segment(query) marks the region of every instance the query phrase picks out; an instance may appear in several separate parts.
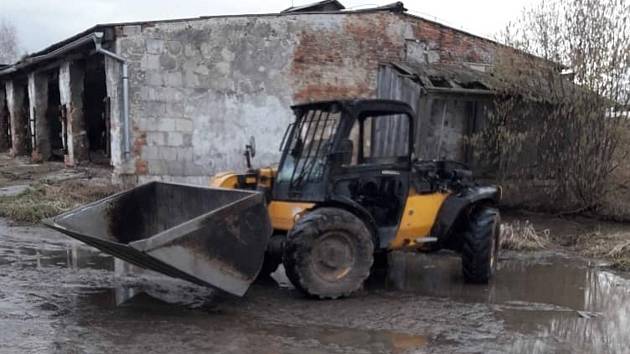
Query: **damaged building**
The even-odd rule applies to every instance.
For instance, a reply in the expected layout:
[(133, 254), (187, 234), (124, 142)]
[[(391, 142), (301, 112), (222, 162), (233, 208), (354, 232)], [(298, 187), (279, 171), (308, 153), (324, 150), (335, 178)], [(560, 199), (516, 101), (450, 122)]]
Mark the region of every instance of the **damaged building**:
[(36, 162), (59, 160), (71, 167), (90, 163), (111, 166), (114, 180), (138, 183), (156, 179), (205, 184), (208, 176), (223, 170), (245, 169), (244, 147), (253, 135), (257, 143), (256, 165), (274, 164), (279, 158), (278, 145), (293, 116), (290, 106), (302, 102), (337, 98), (370, 97), (396, 98), (411, 103), (419, 117), (416, 155), (422, 159), (445, 158), (469, 161), (472, 155), (462, 140), (483, 125), (483, 117), (493, 94), (490, 71), (499, 55), (527, 55), (492, 41), (407, 13), (402, 3), (362, 10), (346, 10), (338, 1), (325, 1), (273, 14), (198, 17), (187, 19), (98, 25), (8, 66), (0, 67), (0, 150), (9, 151), (12, 156), (28, 156)]

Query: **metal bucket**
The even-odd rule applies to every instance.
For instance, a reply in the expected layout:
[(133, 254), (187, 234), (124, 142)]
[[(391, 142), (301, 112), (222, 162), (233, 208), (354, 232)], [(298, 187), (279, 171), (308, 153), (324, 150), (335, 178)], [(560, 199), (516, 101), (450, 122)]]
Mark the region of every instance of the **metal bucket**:
[(141, 267), (153, 270), (166, 275), (187, 280), (200, 285), (215, 287), (238, 296), (244, 295), (250, 285), (255, 279), (262, 265), (265, 251), (272, 228), (262, 193), (238, 190), (218, 189), (157, 182), (152, 182), (81, 207), (53, 218), (43, 220), (44, 224), (109, 254)]

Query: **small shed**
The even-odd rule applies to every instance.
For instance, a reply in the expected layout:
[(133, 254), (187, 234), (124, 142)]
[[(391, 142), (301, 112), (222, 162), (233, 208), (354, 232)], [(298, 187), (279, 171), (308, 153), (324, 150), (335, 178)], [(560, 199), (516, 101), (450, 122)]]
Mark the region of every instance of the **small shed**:
[(461, 161), (473, 164), (473, 150), (466, 142), (466, 138), (483, 128), (484, 123), (491, 108), (495, 94), (494, 88), (501, 85), (501, 81), (497, 79), (482, 66), (477, 65), (473, 67), (463, 64), (423, 64), (391, 63), (380, 67), (378, 79), (378, 97), (405, 101), (411, 105), (417, 113), (416, 138), (416, 156), (421, 159), (445, 159)]

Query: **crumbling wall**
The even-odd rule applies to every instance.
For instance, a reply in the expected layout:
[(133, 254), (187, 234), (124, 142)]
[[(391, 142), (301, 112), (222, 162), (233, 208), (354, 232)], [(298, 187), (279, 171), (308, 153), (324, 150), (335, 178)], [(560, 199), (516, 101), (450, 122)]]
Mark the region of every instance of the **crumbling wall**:
[(278, 149), (281, 138), (293, 117), (290, 107), (293, 103), (337, 97), (375, 97), (377, 68), (380, 61), (400, 59), (404, 48), (400, 25), (392, 13), (368, 13), (359, 15), (321, 14), (216, 18), (118, 27), (116, 51), (129, 59), (131, 98), (132, 137), (133, 147), (129, 172), (139, 176), (141, 181), (158, 178), (206, 184), (208, 176), (222, 170), (241, 170), (245, 168), (244, 147), (253, 135), (259, 148), (254, 163), (259, 166), (277, 163), (280, 155)]
[(291, 77), (295, 101), (300, 102), (340, 98), (375, 97), (379, 63), (403, 60), (404, 55), (405, 37), (411, 35), (409, 26), (397, 15), (390, 12), (374, 12), (376, 13), (352, 14), (341, 16), (324, 15), (305, 17), (310, 22), (301, 28), (291, 67)]
[(11, 157), (22, 156), (30, 154), (31, 148), (30, 139), (28, 129), (28, 96), (26, 90), (27, 84), (26, 80), (8, 80), (5, 84), (8, 110), (10, 116), (11, 140)]
[(29, 124), (31, 134), (32, 160), (38, 162), (47, 161), (51, 154), (48, 123), (46, 117), (46, 112), (48, 105), (48, 83), (46, 75), (38, 72), (31, 72), (28, 76), (29, 114), (31, 118)]
[(441, 63), (466, 63), (483, 64), (478, 68), (483, 68), (483, 65), (493, 65), (496, 59), (498, 50), (502, 50), (504, 47), (494, 42), (435, 22), (412, 16), (405, 16), (406, 21), (413, 28), (413, 37), (408, 38), (406, 47), (408, 59), (413, 62), (422, 64)]
[(84, 76), (85, 74), (82, 63), (69, 61), (62, 64), (59, 71), (60, 103), (65, 106), (66, 120), (66, 142), (67, 154), (65, 163), (69, 166), (74, 166), (78, 163), (84, 162), (89, 159), (89, 152), (85, 122), (83, 97), (84, 91)]
[[(329, 14), (290, 14), (267, 16), (235, 16), (117, 26), (115, 51), (129, 60), (132, 134), (132, 149), (129, 162), (125, 162), (121, 149), (122, 130), (120, 110), (112, 108), (112, 162), (118, 175), (125, 174), (139, 177), (139, 181), (161, 179), (206, 184), (208, 176), (223, 170), (241, 170), (245, 168), (244, 147), (252, 135), (257, 139), (258, 153), (253, 164), (260, 166), (277, 163), (280, 155), (278, 146), (286, 127), (293, 119), (289, 105), (306, 101), (338, 98), (377, 97), (377, 78), (379, 64), (393, 61), (422, 60), (475, 62), (485, 65), (493, 63), (497, 45), (490, 41), (414, 17), (387, 11)], [(117, 64), (107, 62), (108, 94), (112, 99), (112, 107), (120, 107), (120, 79)], [(414, 43), (426, 49), (411, 48)]]
[(243, 150), (251, 135), (257, 138), (258, 152), (255, 162), (260, 165), (277, 162), (279, 139), (291, 118), (290, 108), (292, 93), (288, 80), (290, 59), (296, 40), (292, 23), (275, 17), (255, 18), (240, 17), (201, 21), (162, 23), (145, 26), (129, 26), (119, 29), (117, 48), (129, 61), (131, 96), (130, 110), (133, 124), (133, 150), (132, 155), (134, 171), (141, 181), (158, 178), (206, 184), (209, 176), (220, 170), (245, 169)]

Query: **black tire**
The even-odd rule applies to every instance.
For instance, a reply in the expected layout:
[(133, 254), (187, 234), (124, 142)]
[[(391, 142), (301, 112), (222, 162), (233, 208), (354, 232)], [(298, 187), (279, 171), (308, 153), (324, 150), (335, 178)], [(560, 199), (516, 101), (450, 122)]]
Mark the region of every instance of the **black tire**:
[(299, 290), (310, 296), (326, 299), (334, 299), (348, 296), (361, 288), (364, 282), (368, 278), (374, 259), (374, 247), (371, 233), (363, 221), (353, 214), (345, 210), (336, 208), (321, 208), (313, 211), (302, 217), (288, 234), (283, 255), (283, 262), (287, 276), (293, 285)]
[(498, 258), (500, 226), (500, 216), (499, 211), (495, 208), (482, 206), (475, 209), (468, 217), (468, 223), (463, 234), (462, 255), (462, 265), (463, 275), (466, 282), (478, 284), (487, 284), (494, 275), (496, 271)]

